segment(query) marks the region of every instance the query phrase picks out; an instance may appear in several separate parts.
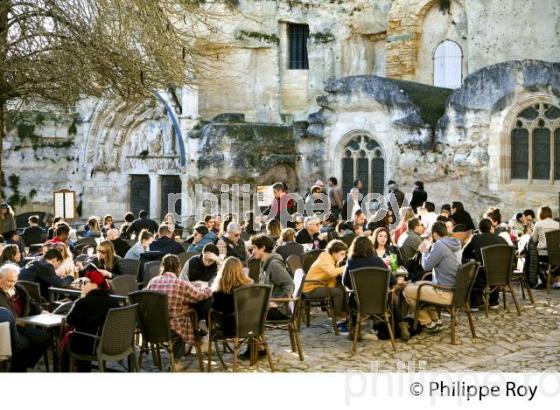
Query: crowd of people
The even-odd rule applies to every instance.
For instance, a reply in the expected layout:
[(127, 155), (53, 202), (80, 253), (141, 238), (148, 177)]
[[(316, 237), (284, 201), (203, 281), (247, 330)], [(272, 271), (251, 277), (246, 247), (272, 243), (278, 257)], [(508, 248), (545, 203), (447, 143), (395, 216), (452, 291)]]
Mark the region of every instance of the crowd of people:
[[(29, 225), (20, 235), (15, 228), (14, 214), (8, 204), (0, 204), (0, 229), (5, 242), (0, 245), (0, 319), (14, 322), (15, 318), (38, 313), (50, 307), (32, 299), (18, 279), (39, 283), (41, 297), (47, 301), (49, 287), (68, 287), (80, 277), (82, 297), (75, 302), (66, 320), (71, 329), (99, 333), (108, 311), (116, 304), (109, 296), (111, 279), (122, 274), (120, 259), (141, 260), (146, 253), (155, 254), (161, 262), (160, 273), (143, 286), (147, 289), (168, 295), (171, 332), (182, 341), (174, 346), (175, 357), (180, 358), (195, 337), (206, 334), (207, 317), (211, 309), (221, 312), (228, 318), (234, 310), (232, 290), (253, 282), (247, 275), (247, 266), (250, 260), (258, 260), (260, 266), (259, 283), (272, 285), (272, 298), (291, 298), (295, 288), (293, 273), (288, 270), (286, 262), (291, 255), (301, 255), (310, 250), (322, 251), (307, 271), (303, 291), (304, 297), (319, 298), (331, 295), (338, 334), (348, 336), (356, 321), (356, 302), (351, 291), (350, 270), (366, 267), (386, 268), (392, 272), (389, 284), (392, 294), (390, 309), (397, 325), (396, 334), (404, 341), (413, 336), (410, 317), (416, 304), (418, 286), (423, 283), (432, 283), (454, 288), (459, 266), (470, 261), (482, 262), (481, 248), (494, 244), (508, 244), (524, 254), (530, 246), (536, 246), (539, 262), (547, 263), (546, 232), (560, 229), (549, 206), (542, 206), (536, 214), (530, 209), (519, 212), (506, 222), (497, 208), (490, 208), (476, 224), (461, 202), (442, 204), (437, 212), (421, 181), (416, 182), (409, 206), (396, 181), (389, 181), (390, 204), (396, 202), (399, 208), (381, 208), (368, 218), (369, 210), (362, 208), (362, 182), (357, 180), (348, 194), (344, 195), (335, 177), (330, 177), (327, 192), (321, 180), (311, 188), (305, 201), (312, 204), (322, 200), (319, 194), (327, 194), (329, 211), (318, 216), (313, 212), (299, 214), (284, 182), (273, 184), (274, 200), (262, 215), (207, 215), (192, 227), (192, 234), (183, 240), (184, 229), (169, 213), (159, 225), (142, 210), (135, 220), (133, 213), (126, 213), (123, 224), (116, 226), (111, 215), (89, 218), (86, 225), (77, 231), (61, 218), (56, 218), (48, 229), (42, 229), (36, 216), (29, 217)], [(17, 327), (12, 370), (19, 371), (34, 367), (48, 346), (48, 337), (41, 330)], [(441, 330), (442, 322), (436, 309), (426, 308), (419, 311), (418, 320), (423, 331), (433, 333)], [(453, 293), (424, 285), (421, 297), (426, 302), (449, 303)], [(470, 310), (477, 311), (482, 302), (485, 274), (479, 274), (471, 296)], [(270, 303), (267, 320), (287, 319), (291, 314), (289, 304)], [(78, 238), (95, 238), (96, 247), (78, 247)], [(184, 313), (190, 308), (196, 309), (200, 324), (192, 323)], [(230, 334), (236, 326), (229, 318), (217, 325)], [(499, 295), (497, 291), (490, 294), (490, 308), (499, 308)], [(87, 351), (92, 346), (78, 337), (72, 345)], [(186, 251), (196, 254), (183, 264), (178, 256)], [(381, 328), (374, 322), (370, 331), (380, 336)], [(544, 287), (546, 279), (542, 275), (534, 287)], [(88, 363), (78, 363), (79, 370), (90, 370)], [(290, 215), (287, 223), (282, 223), (281, 213)], [(67, 355), (63, 354), (63, 368), (68, 369)], [(555, 280), (552, 287), (560, 289), (560, 281)], [(425, 273), (431, 274), (431, 279), (425, 280)]]

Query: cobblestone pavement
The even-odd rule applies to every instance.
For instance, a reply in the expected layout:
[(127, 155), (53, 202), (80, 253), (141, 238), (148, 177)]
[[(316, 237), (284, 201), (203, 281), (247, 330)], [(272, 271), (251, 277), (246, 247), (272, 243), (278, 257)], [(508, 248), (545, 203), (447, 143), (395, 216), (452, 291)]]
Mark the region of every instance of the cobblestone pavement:
[[(365, 339), (359, 343), (355, 354), (351, 352), (352, 342), (345, 336), (335, 336), (331, 329), (326, 314), (318, 309), (313, 311), (311, 326), (307, 329), (303, 323), (300, 337), (304, 352), (304, 361), (299, 361), (297, 354), (291, 351), (288, 333), (276, 330), (266, 332), (271, 348), (275, 370), (279, 372), (337, 372), (354, 371), (369, 372), (375, 366), (382, 371), (398, 371), (400, 366), (413, 366), (418, 369), (430, 371), (470, 371), (521, 372), (560, 371), (560, 290), (552, 290), (548, 295), (545, 291), (533, 290), (535, 306), (521, 299), (520, 291), (517, 287), (516, 294), (523, 315), (518, 316), (510, 297), (508, 297), (508, 314), (501, 305), (500, 310), (489, 312), (489, 318), (485, 317), (483, 310), (473, 315), (478, 339), (471, 339), (466, 315), (462, 312), (458, 318), (457, 335), (458, 345), (450, 344), (450, 318), (443, 315), (444, 328), (437, 334), (420, 333), (407, 342), (397, 341), (397, 352), (393, 351), (390, 341)], [(262, 358), (255, 366), (250, 367), (248, 361), (238, 360), (240, 372), (270, 372), (266, 358)], [(196, 357), (192, 353), (180, 363), (186, 366), (185, 372), (198, 372)], [(141, 367), (144, 372), (159, 371), (153, 364), (149, 354)], [(214, 353), (212, 372), (223, 371)], [(231, 372), (232, 354), (225, 354), (224, 358)], [(111, 364), (109, 370), (124, 371), (123, 365)], [(167, 357), (163, 354), (163, 369), (170, 369)], [(36, 371), (44, 371), (41, 361)], [(206, 370), (207, 358), (204, 354), (204, 364)]]
[[(299, 361), (296, 353), (292, 353), (287, 332), (271, 331), (266, 334), (271, 345), (275, 370), (283, 372), (318, 372), (371, 371), (372, 362), (377, 362), (378, 370), (397, 371), (398, 362), (432, 371), (493, 371), (497, 372), (546, 371), (560, 371), (560, 290), (551, 290), (550, 295), (544, 291), (534, 290), (535, 306), (521, 299), (520, 291), (517, 287), (516, 294), (523, 315), (518, 316), (509, 296), (507, 302), (509, 313), (503, 310), (503, 304), (498, 311), (489, 311), (489, 318), (485, 317), (483, 310), (473, 315), (478, 339), (471, 339), (467, 318), (463, 312), (459, 317), (457, 329), (458, 345), (450, 344), (450, 317), (443, 317), (444, 326), (441, 332), (434, 334), (421, 333), (407, 342), (397, 341), (397, 352), (393, 351), (389, 340), (364, 340), (359, 342), (355, 355), (351, 352), (352, 343), (347, 337), (334, 335), (327, 325), (328, 321), (325, 314), (317, 310), (312, 318), (312, 327), (306, 328), (302, 324), (301, 339), (304, 351), (304, 361)], [(266, 359), (261, 359), (254, 367), (250, 367), (247, 361), (241, 361), (240, 371), (269, 371)], [(221, 367), (216, 364), (212, 371), (220, 371)], [(231, 360), (232, 355), (226, 355), (226, 362)]]

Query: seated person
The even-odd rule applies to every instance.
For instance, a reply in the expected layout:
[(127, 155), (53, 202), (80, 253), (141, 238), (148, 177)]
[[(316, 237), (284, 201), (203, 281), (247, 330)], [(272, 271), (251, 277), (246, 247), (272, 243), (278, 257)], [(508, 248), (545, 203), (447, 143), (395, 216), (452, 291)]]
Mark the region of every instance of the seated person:
[(197, 281), (212, 282), (218, 271), (218, 266), (220, 262), (219, 251), (217, 246), (211, 243), (207, 243), (203, 249), (202, 253), (191, 258), (185, 264), (181, 272), (180, 277), (181, 279), (193, 282)]
[(233, 290), (251, 283), (253, 281), (245, 275), (243, 271), (243, 265), (236, 257), (228, 257), (225, 261), (211, 287), (213, 293), (212, 304), (212, 310), (221, 313), (221, 315), (212, 315), (212, 320), (217, 320), (216, 326), (225, 336), (234, 336), (236, 327), (234, 312), (234, 305)]
[[(271, 298), (291, 298), (294, 288), (294, 282), (287, 270), (286, 265), (282, 257), (274, 252), (274, 242), (268, 235), (260, 234), (253, 237), (251, 240), (253, 247), (253, 257), (261, 262), (261, 269), (259, 277), (259, 283), (264, 284), (269, 284), (273, 286)], [(267, 320), (281, 320), (285, 319), (291, 314), (286, 303), (282, 304), (277, 304), (272, 301), (267, 316)]]
[[(67, 324), (71, 325), (75, 331), (83, 332), (94, 335), (99, 335), (105, 322), (107, 314), (110, 309), (119, 307), (118, 300), (110, 296), (109, 286), (104, 275), (100, 272), (92, 270), (85, 273), (81, 296), (74, 304), (66, 319)], [(84, 354), (95, 355), (95, 349), (94, 339), (92, 338), (70, 332), (68, 338), (70, 347), (72, 352)], [(91, 362), (76, 361), (77, 371), (91, 371)], [(67, 352), (66, 349), (63, 353), (62, 365), (63, 370), (68, 370)]]
[(168, 254), (162, 259), (160, 271), (160, 275), (150, 280), (147, 287), (147, 290), (168, 294), (170, 325), (173, 333), (180, 337), (181, 341), (174, 344), (173, 349), (174, 356), (178, 361), (184, 354), (185, 344), (193, 345), (195, 341), (195, 328), (196, 324), (192, 324), (190, 319), (187, 315), (187, 310), (191, 307), (196, 310), (200, 320), (207, 318), (212, 301), (211, 302), (212, 291), (209, 287), (205, 288), (198, 287), (191, 283), (183, 280), (177, 277), (180, 270), (180, 263), (179, 259), (176, 255)]
[(126, 241), (120, 238), (119, 230), (115, 228), (110, 228), (106, 233), (106, 239), (112, 242), (116, 253), (119, 257), (124, 258), (130, 247)]
[(24, 229), (22, 236), (26, 246), (43, 243), (46, 236), (45, 230), (39, 226), (39, 220), (38, 216), (34, 215), (28, 218), (28, 222), (29, 226)]
[(173, 234), (168, 225), (163, 224), (158, 227), (158, 238), (153, 241), (149, 246), (149, 251), (159, 251), (163, 255), (172, 254), (177, 255), (181, 253), (185, 252), (183, 246), (174, 239)]
[(392, 245), (388, 228), (383, 227), (379, 227), (373, 232), (372, 237), (373, 244), (376, 255), (380, 257), (384, 262), (388, 268), (391, 268), (390, 261), (393, 256), (391, 255), (396, 255), (398, 267), (403, 265), (402, 258), (398, 248)]
[(149, 250), (149, 246), (154, 240), (153, 234), (146, 229), (145, 229), (140, 232), (138, 237), (138, 241), (127, 251), (124, 258), (127, 259), (140, 260), (140, 255), (145, 252)]
[(100, 272), (107, 278), (121, 275), (122, 273), (119, 262), (120, 258), (119, 256), (115, 254), (113, 245), (111, 241), (106, 240), (99, 243), (96, 249), (97, 253), (95, 257), (89, 261), (89, 263), (85, 265), (78, 261), (76, 264), (80, 270), (79, 275), (81, 277), (85, 276), (85, 273), (90, 270), (95, 270)]
[(247, 251), (245, 246), (245, 242), (241, 238), (241, 233), (242, 229), (240, 225), (236, 222), (232, 222), (227, 225), (226, 232), (221, 238), (225, 243), (227, 247), (226, 257), (233, 256), (237, 258), (243, 262), (247, 260)]
[[(424, 240), (419, 249), (422, 254), (422, 266), (424, 270), (429, 271), (434, 270), (434, 274), (432, 282), (418, 281), (414, 283), (410, 283), (405, 287), (403, 292), (406, 299), (412, 310), (414, 310), (417, 297), (417, 291), (420, 284), (425, 283), (434, 283), (451, 288), (455, 287), (457, 273), (460, 263), (456, 256), (456, 252), (461, 248), (460, 244), (458, 240), (449, 236), (445, 223), (441, 221), (436, 221), (432, 227), (432, 238)], [(431, 333), (439, 331), (442, 325), (435, 307), (427, 307), (418, 311), (418, 322), (423, 326), (425, 331)], [(449, 291), (435, 288), (431, 286), (423, 286), (420, 298), (422, 301), (449, 304), (453, 298), (453, 290)]]
[(82, 232), (81, 235), (83, 237), (88, 237), (99, 238), (102, 236), (101, 227), (100, 229), (99, 219), (95, 216), (91, 216), (88, 220), (85, 232)]
[(63, 243), (52, 243), (47, 246), (47, 250), (50, 249), (57, 249), (61, 252), (63, 259), (62, 263), (55, 269), (56, 274), (60, 277), (65, 277), (69, 275), (73, 276), (76, 268), (73, 261), (73, 256), (69, 251), (67, 245)]
[(75, 278), (71, 275), (61, 278), (56, 273), (56, 269), (63, 263), (63, 256), (59, 249), (49, 249), (44, 255), (42, 259), (36, 260), (31, 262), (19, 272), (19, 280), (25, 280), (39, 283), (41, 295), (43, 298), (48, 299), (48, 287), (59, 287), (63, 288), (69, 286)]
[[(346, 256), (347, 247), (341, 240), (333, 240), (328, 244), (326, 249), (319, 256), (309, 269), (304, 286), (303, 292), (310, 297), (315, 298), (320, 298), (325, 297), (330, 293), (333, 299), (335, 319), (340, 319), (338, 327), (340, 335), (349, 335), (346, 318), (347, 306), (347, 293), (345, 289), (337, 283), (337, 278), (343, 273), (344, 269), (340, 264)], [(306, 281), (323, 281), (326, 285), (325, 287), (320, 284)]]
[(204, 246), (208, 243), (216, 243), (217, 237), (214, 231), (209, 231), (205, 225), (199, 225), (194, 228), (194, 232), (191, 245), (187, 249), (188, 252), (194, 252), (198, 253), (202, 252)]
[[(42, 310), (40, 305), (31, 298), (23, 286), (17, 283), (20, 268), (16, 265), (7, 263), (0, 268), (0, 307), (8, 310), (14, 319), (22, 317), (40, 314)], [(17, 372), (24, 372), (29, 368), (34, 368), (37, 363), (43, 355), (50, 344), (50, 339), (47, 333), (43, 330), (29, 326), (21, 327), (17, 326), (17, 334), (13, 334), (13, 353), (10, 371)]]
[(45, 244), (58, 243), (63, 243), (67, 245), (71, 254), (73, 251), (73, 244), (70, 238), (70, 234), (71, 230), (70, 226), (63, 222), (58, 222), (54, 230), (54, 234), (53, 238), (46, 242)]
[(304, 228), (297, 232), (296, 237), (296, 242), (302, 244), (312, 244), (314, 249), (324, 249), (327, 244), (327, 238), (328, 234), (326, 232), (320, 233), (321, 223), (321, 219), (316, 216), (305, 217), (304, 224)]
[(0, 266), (1, 266), (7, 263), (11, 263), (20, 266), (22, 260), (20, 251), (17, 245), (5, 245), (0, 255)]
[(14, 245), (17, 246), (19, 250), (22, 255), (25, 253), (23, 244), (21, 240), (17, 231), (11, 231), (3, 233), (3, 236), (6, 244), (10, 245)]
[(286, 261), (290, 255), (300, 255), (304, 253), (304, 249), (302, 244), (295, 242), (295, 230), (291, 228), (287, 228), (282, 231), (281, 236), (281, 245), (276, 247), (275, 252), (281, 256)]

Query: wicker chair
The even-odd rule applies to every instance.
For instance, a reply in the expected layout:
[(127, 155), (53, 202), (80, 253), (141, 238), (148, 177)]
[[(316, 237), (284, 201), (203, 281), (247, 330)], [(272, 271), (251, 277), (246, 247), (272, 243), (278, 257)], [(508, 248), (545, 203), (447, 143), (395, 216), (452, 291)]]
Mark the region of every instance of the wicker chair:
[[(142, 365), (143, 356), (151, 350), (154, 361), (162, 371), (161, 349), (165, 349), (168, 353), (170, 360), (170, 368), (173, 373), (176, 369), (176, 359), (173, 353), (173, 345), (179, 340), (179, 336), (173, 335), (170, 328), (170, 322), (168, 302), (168, 295), (161, 293), (152, 291), (142, 290), (129, 294), (130, 302), (138, 304), (138, 320), (139, 326), (142, 336), (142, 345), (140, 346), (139, 363), (140, 369)], [(204, 371), (201, 347), (201, 342), (198, 337), (195, 341), (195, 345), (200, 371)], [(187, 313), (193, 326), (197, 325), (197, 316), (194, 310), (190, 309)]]
[(307, 273), (312, 265), (323, 251), (321, 250), (311, 250), (301, 255), (302, 261), (302, 266), (305, 272)]
[(136, 281), (140, 267), (140, 260), (128, 259), (120, 258), (116, 262), (122, 275), (128, 275), (133, 276)]
[[(472, 290), (479, 270), (479, 266), (477, 262), (470, 262), (461, 266), (458, 271), (456, 279), (456, 286), (452, 288), (447, 287), (430, 283), (421, 284), (418, 288), (414, 316), (414, 328), (417, 328), (418, 318), (418, 311), (427, 306), (434, 306), (449, 311), (451, 318), (451, 343), (456, 345), (456, 325), (458, 312), (462, 309), (466, 312), (468, 319), (472, 338), (476, 338), (474, 324), (469, 306), (470, 296)], [(451, 304), (438, 304), (431, 302), (426, 302), (421, 300), (421, 288), (428, 286), (438, 289), (453, 291), (453, 297)]]
[(112, 294), (122, 296), (128, 296), (128, 294), (138, 290), (139, 289), (138, 285), (136, 281), (136, 276), (128, 275), (122, 275), (118, 276), (111, 280), (110, 285), (111, 290)]
[(150, 261), (145, 263), (144, 265), (144, 269), (142, 281), (142, 285), (143, 287), (147, 286), (150, 281), (150, 280), (159, 275), (161, 262), (158, 260), (154, 260), (156, 261)]
[(271, 355), (265, 335), (265, 322), (269, 306), (270, 297), (272, 289), (270, 285), (253, 284), (239, 288), (233, 290), (234, 304), (234, 312), (236, 327), (235, 333), (231, 335), (225, 334), (216, 326), (220, 316), (225, 316), (221, 313), (213, 310), (209, 312), (209, 334), (208, 357), (208, 371), (211, 372), (212, 343), (216, 345), (216, 350), (223, 368), (228, 370), (219, 351), (217, 343), (219, 340), (226, 341), (233, 341), (234, 346), (233, 353), (233, 372), (237, 371), (238, 350), (241, 344), (247, 343), (251, 351), (251, 365), (256, 362), (257, 349), (260, 344), (264, 346), (271, 371), (274, 371)]
[(482, 257), (484, 269), (486, 276), (486, 284), (483, 291), (483, 295), (485, 306), (485, 314), (488, 318), (489, 298), (490, 291), (501, 290), (503, 294), (503, 299), (504, 309), (507, 310), (506, 297), (506, 291), (510, 293), (516, 308), (518, 315), (522, 315), (513, 290), (512, 285), (514, 248), (506, 244), (498, 244), (481, 248)]
[(550, 290), (552, 279), (555, 274), (560, 274), (560, 272), (555, 273), (560, 267), (560, 230), (554, 230), (545, 233), (546, 242), (547, 246), (548, 262), (547, 277), (547, 292), (550, 292)]
[(95, 249), (97, 245), (97, 242), (95, 238), (91, 237), (84, 237), (86, 238), (81, 238), (75, 242), (74, 247), (74, 253), (77, 254), (81, 254), (88, 247), (92, 247)]
[(386, 324), (393, 349), (396, 350), (393, 319), (389, 305), (389, 285), (391, 270), (375, 267), (367, 267), (351, 270), (350, 275), (357, 305), (357, 318), (353, 335), (353, 340), (352, 351), (356, 352), (356, 345), (361, 332), (361, 321), (371, 317), (381, 320)]
[(293, 279), (298, 269), (303, 269), (302, 258), (301, 260), (301, 255), (291, 255), (287, 258), (286, 262), (288, 269), (288, 270), (291, 275)]
[(305, 279), (305, 273), (299, 268), (296, 272), (294, 279), (294, 290), (291, 298), (271, 298), (271, 302), (280, 303), (289, 303), (289, 306), (292, 313), (290, 317), (284, 320), (266, 321), (266, 328), (274, 329), (287, 330), (289, 333), (292, 351), (293, 353), (297, 350), (300, 362), (304, 360), (303, 351), (299, 337), (301, 310), (301, 296), (303, 288), (303, 284)]
[(134, 349), (133, 339), (136, 326), (137, 304), (126, 306), (109, 310), (104, 324), (100, 336), (90, 334), (83, 332), (73, 332), (77, 334), (94, 339), (94, 351), (91, 355), (85, 354), (75, 353), (72, 348), (72, 337), (69, 338), (68, 351), (70, 362), (70, 371), (74, 370), (74, 364), (76, 360), (87, 361), (97, 361), (99, 370), (104, 373), (106, 361), (119, 361), (124, 359), (128, 359), (129, 372), (138, 370)]
[(249, 277), (253, 280), (254, 284), (259, 282), (260, 271), (261, 267), (261, 261), (257, 259), (249, 259), (248, 262)]

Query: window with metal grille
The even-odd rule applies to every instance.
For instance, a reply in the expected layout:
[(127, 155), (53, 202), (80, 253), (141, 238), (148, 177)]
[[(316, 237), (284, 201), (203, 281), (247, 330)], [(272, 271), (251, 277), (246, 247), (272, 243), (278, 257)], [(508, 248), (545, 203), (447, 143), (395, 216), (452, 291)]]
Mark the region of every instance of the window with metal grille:
[(289, 60), (288, 69), (309, 69), (307, 46), (307, 41), (309, 37), (309, 26), (302, 24), (288, 24), (288, 34), (289, 56)]
[(514, 127), (511, 132), (511, 179), (544, 180), (552, 181), (560, 179), (560, 108), (548, 104), (538, 103), (526, 108), (518, 114)]

